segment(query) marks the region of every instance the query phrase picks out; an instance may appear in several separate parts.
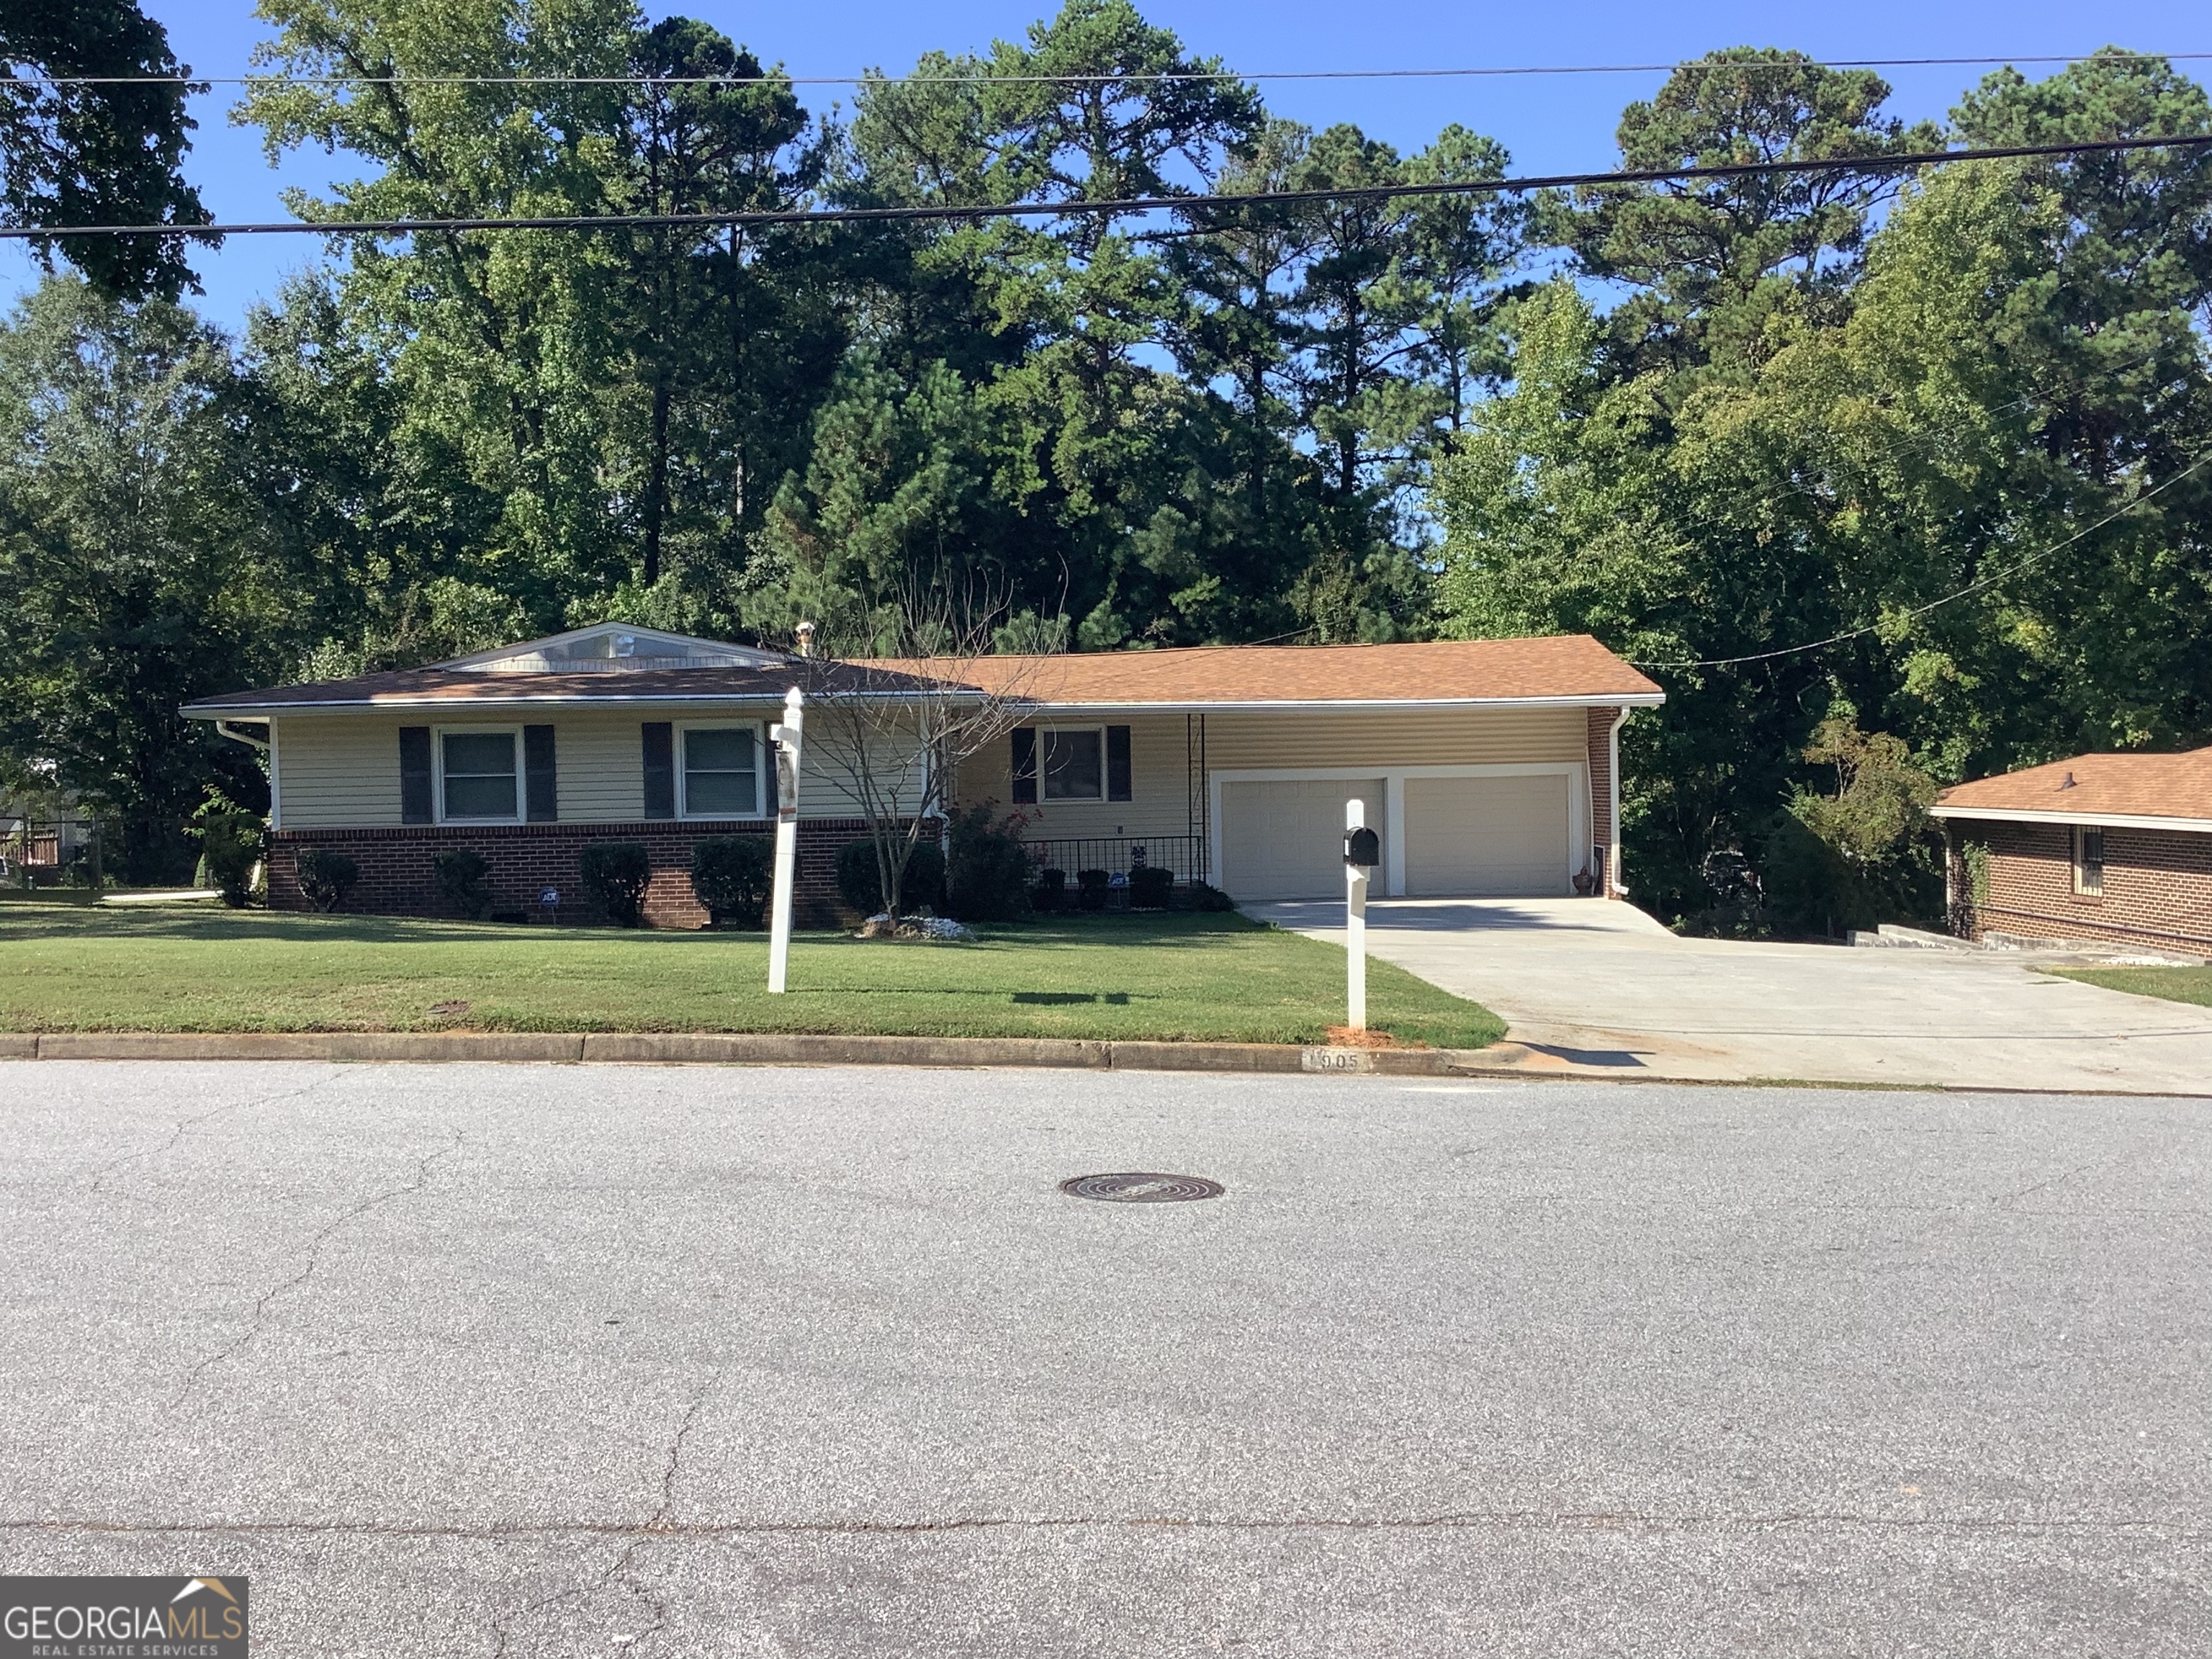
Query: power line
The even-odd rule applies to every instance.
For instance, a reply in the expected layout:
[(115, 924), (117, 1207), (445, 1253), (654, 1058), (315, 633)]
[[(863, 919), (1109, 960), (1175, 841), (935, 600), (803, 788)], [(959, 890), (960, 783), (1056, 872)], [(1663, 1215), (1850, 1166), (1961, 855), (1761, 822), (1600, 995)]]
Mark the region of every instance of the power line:
[(797, 76), (770, 70), (754, 76), (571, 76), (517, 74), (499, 76), (325, 75), (278, 74), (221, 77), (189, 76), (15, 76), (18, 82), (50, 86), (155, 84), (202, 88), (271, 84), (456, 86), (543, 85), (611, 86), (739, 86), (760, 84), (845, 86), (927, 84), (1103, 84), (1486, 78), (1522, 76), (1575, 76), (1656, 73), (1768, 73), (1806, 70), (2069, 64), (2100, 58), (2107, 61), (2195, 61), (2212, 58), (2212, 52), (2131, 52), (2101, 51), (2094, 53), (1813, 60), (1804, 59), (1406, 69), (1257, 71), (1202, 70), (1138, 71), (1110, 75), (945, 75)]
[[(2212, 453), (2200, 457), (2157, 485), (2142, 492), (2087, 526), (2002, 570), (1978, 580), (1953, 592), (1902, 612), (1902, 619), (1914, 619), (1996, 585), (2051, 557), (2136, 509), (2212, 463)], [(1805, 653), (1873, 634), (1889, 623), (1877, 623), (1850, 629), (1811, 643), (1723, 659), (1662, 662), (1637, 661), (1631, 665), (1641, 669), (1680, 670), (1740, 665)]]
[(2130, 152), (2154, 149), (2199, 149), (2212, 144), (2212, 133), (2191, 135), (1706, 165), (1681, 167), (1241, 193), (1175, 195), (1055, 202), (684, 213), (462, 217), (191, 224), (130, 224), (0, 227), (0, 240), (148, 234), (210, 238), (246, 234), (396, 235), (429, 230), (465, 231), (747, 227), (817, 223), (933, 222), (1208, 210), (1256, 206), (1517, 193), (1545, 190), (1823, 173), (1886, 171), (1954, 162)]

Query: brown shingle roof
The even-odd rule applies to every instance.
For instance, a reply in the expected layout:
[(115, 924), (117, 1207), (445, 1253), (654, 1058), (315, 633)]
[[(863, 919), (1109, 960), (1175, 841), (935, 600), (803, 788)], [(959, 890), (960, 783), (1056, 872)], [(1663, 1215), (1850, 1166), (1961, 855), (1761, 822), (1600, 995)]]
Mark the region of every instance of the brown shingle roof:
[(971, 677), (994, 689), (1055, 705), (1204, 705), (1325, 702), (1660, 700), (1661, 689), (1589, 635), (1540, 638), (1325, 646), (1231, 646), (1071, 654), (1045, 658), (1012, 656), (982, 658), (971, 665)]
[(441, 666), (393, 671), (339, 680), (302, 684), (209, 697), (188, 706), (185, 713), (223, 715), (274, 708), (331, 707), (488, 706), (554, 702), (678, 702), (694, 699), (756, 699), (779, 701), (793, 684), (812, 690), (853, 689), (893, 690), (911, 679), (824, 660), (789, 659), (774, 668), (712, 667), (571, 672), (495, 672)]
[(2181, 753), (2091, 753), (1952, 787), (1938, 796), (1939, 815), (1972, 817), (1978, 811), (2045, 813), (2069, 820), (2094, 820), (2100, 817), (2165, 817), (2212, 821), (2212, 746)]

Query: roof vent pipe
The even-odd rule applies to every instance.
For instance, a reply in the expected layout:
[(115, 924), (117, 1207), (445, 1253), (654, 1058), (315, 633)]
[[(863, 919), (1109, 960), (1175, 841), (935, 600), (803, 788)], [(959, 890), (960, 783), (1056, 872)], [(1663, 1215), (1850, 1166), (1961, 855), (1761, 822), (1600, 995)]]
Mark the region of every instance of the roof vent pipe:
[(815, 625), (810, 621), (801, 621), (797, 624), (795, 631), (799, 654), (802, 657), (811, 657), (812, 653), (812, 644), (815, 633)]

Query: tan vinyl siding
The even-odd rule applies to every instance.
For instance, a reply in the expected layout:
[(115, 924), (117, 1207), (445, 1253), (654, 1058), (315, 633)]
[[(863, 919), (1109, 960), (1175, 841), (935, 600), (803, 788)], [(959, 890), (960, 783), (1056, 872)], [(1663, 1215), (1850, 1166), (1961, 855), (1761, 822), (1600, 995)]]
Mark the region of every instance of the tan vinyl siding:
[(286, 715), (276, 720), (282, 823), (285, 830), (392, 826), (401, 823), (399, 719), (372, 715)]
[[(629, 823), (641, 821), (644, 813), (642, 724), (647, 716), (630, 711), (586, 710), (555, 716), (558, 819), (565, 823)], [(731, 724), (747, 723), (750, 711), (744, 720), (732, 717)]]
[[(1029, 820), (1028, 835), (1034, 839), (1087, 838), (1115, 836), (1152, 836), (1190, 834), (1184, 716), (1179, 714), (1038, 720), (1036, 725), (1096, 726), (1127, 725), (1131, 729), (1131, 801), (1043, 801), (1018, 808)], [(961, 769), (957, 793), (963, 805), (990, 800), (1000, 813), (1012, 810), (1012, 738), (1003, 735)]]

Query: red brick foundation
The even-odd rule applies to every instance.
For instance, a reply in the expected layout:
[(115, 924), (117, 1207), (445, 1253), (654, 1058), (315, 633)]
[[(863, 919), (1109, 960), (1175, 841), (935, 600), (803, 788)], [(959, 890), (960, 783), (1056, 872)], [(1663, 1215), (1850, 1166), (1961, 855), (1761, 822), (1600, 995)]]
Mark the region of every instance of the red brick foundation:
[[(707, 836), (757, 834), (772, 837), (774, 825), (756, 821), (675, 823), (664, 820), (624, 824), (555, 823), (283, 830), (273, 836), (268, 866), (269, 903), (276, 909), (309, 909), (297, 883), (297, 859), (303, 848), (330, 848), (356, 861), (361, 879), (341, 908), (349, 914), (432, 916), (441, 915), (432, 866), (433, 854), (447, 849), (472, 848), (489, 860), (495, 908), (526, 910), (533, 921), (542, 918), (538, 896), (548, 885), (560, 890), (560, 921), (604, 922), (605, 916), (585, 897), (580, 878), (580, 849), (592, 841), (635, 841), (646, 845), (653, 871), (643, 908), (648, 926), (666, 928), (700, 928), (709, 920), (690, 890), (690, 869), (693, 843)], [(801, 820), (793, 921), (803, 927), (840, 926), (845, 908), (836, 890), (834, 860), (838, 848), (867, 831), (862, 819)]]
[[(1965, 928), (1974, 936), (1994, 931), (2036, 938), (2115, 941), (2197, 953), (2212, 952), (2212, 834), (2106, 827), (2103, 894), (2091, 896), (2073, 892), (2072, 838), (2069, 826), (1954, 819), (1949, 824), (1954, 848), (1974, 842), (1988, 848), (1988, 891), (1984, 902), (1966, 908)], [(1964, 861), (1954, 850), (1954, 890), (1966, 892)]]

